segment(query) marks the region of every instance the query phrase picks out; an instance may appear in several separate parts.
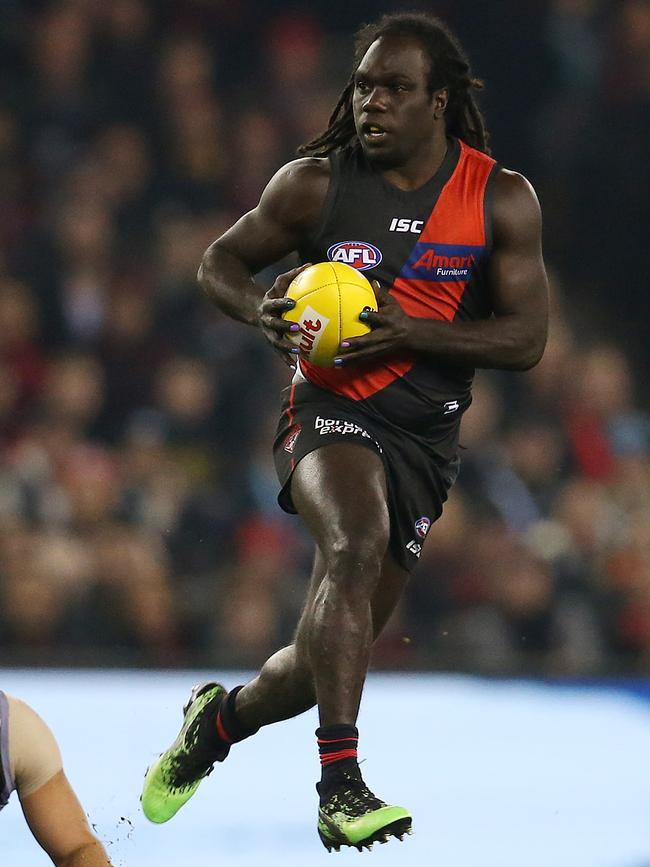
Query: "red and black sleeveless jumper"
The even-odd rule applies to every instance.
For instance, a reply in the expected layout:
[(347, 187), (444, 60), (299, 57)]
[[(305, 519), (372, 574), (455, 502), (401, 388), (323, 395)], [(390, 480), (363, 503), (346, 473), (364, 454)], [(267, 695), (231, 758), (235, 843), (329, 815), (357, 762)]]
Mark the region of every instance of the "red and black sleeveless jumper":
[[(408, 192), (394, 187), (366, 159), (359, 145), (343, 149), (330, 155), (331, 179), (319, 227), (299, 251), (302, 262), (341, 261), (360, 269), (370, 279), (378, 279), (410, 316), (450, 321), (486, 319), (493, 314), (485, 271), (491, 249), (490, 190), (499, 167), (492, 158), (450, 137), (445, 158), (436, 174), (419, 189)], [(460, 417), (470, 403), (473, 369), (449, 365), (421, 356), (403, 354), (364, 365), (340, 369), (322, 369), (303, 361), (291, 387), (286, 392), (274, 452), (282, 490), (278, 501), (288, 511), (293, 511), (289, 488), (290, 474), (300, 458), (315, 448), (341, 438), (375, 449), (382, 455), (387, 475), (391, 521), (391, 549), (399, 562), (411, 569), (419, 555), (426, 530), (439, 515), (458, 468), (457, 452)]]

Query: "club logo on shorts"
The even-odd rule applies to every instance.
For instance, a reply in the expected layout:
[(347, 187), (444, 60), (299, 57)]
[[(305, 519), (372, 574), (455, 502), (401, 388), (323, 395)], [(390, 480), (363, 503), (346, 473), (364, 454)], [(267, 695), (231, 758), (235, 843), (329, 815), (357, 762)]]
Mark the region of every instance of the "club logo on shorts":
[(382, 253), (376, 246), (362, 241), (343, 241), (335, 244), (330, 247), (327, 252), (327, 259), (333, 262), (340, 262), (353, 267), (358, 270), (363, 271), (377, 266), (382, 260)]
[(283, 449), (289, 453), (293, 453), (296, 443), (301, 431), (302, 426), (299, 422), (290, 432), (286, 438), (283, 444)]
[(417, 535), (421, 538), (425, 538), (431, 526), (431, 522), (429, 518), (425, 516), (423, 516), (416, 521), (414, 526)]

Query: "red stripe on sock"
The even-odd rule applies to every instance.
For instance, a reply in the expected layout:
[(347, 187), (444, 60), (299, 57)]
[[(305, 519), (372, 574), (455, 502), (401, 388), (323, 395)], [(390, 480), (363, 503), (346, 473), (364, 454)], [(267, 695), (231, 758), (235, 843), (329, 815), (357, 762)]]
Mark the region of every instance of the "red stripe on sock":
[(321, 755), (321, 765), (328, 765), (335, 762), (347, 759), (357, 759), (357, 749), (345, 749), (339, 751)]
[(351, 737), (331, 739), (330, 740), (317, 738), (317, 744), (337, 743), (347, 741), (353, 741), (358, 743), (358, 737), (351, 736)]
[(230, 744), (235, 743), (228, 733), (223, 725), (221, 718), (220, 710), (217, 715), (216, 722), (217, 731), (219, 736), (225, 743)]

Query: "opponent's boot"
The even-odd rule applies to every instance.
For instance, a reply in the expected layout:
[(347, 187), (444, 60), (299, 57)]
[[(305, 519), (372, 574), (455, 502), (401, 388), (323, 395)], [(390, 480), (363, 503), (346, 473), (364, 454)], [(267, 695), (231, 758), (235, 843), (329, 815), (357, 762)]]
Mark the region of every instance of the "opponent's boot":
[(219, 744), (216, 733), (216, 717), (220, 706), (227, 693), (222, 685), (212, 682), (195, 686), (188, 702), (183, 708), (184, 722), (175, 741), (146, 772), (141, 799), (144, 814), (153, 823), (163, 823), (169, 820), (191, 797), (197, 789), (202, 779), (210, 774), (216, 761), (223, 761), (227, 756), (231, 747), (227, 744)]
[[(411, 832), (411, 814), (405, 809), (398, 806), (389, 806), (379, 799), (368, 789), (360, 775), (356, 776), (346, 772), (341, 774), (341, 779), (321, 801), (319, 809), (318, 832), (323, 845), (329, 850), (339, 851), (341, 846), (355, 846), (360, 852), (364, 848), (371, 849), (373, 843), (378, 841), (384, 843), (392, 836), (402, 840), (404, 835)], [(321, 792), (322, 784), (317, 784), (317, 791)]]

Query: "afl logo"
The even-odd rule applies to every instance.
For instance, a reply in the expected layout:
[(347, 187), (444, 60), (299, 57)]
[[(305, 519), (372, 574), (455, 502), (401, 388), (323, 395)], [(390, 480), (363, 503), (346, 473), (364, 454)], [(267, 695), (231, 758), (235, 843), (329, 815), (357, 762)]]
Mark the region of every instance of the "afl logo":
[(345, 241), (332, 245), (327, 252), (327, 258), (333, 262), (340, 262), (353, 267), (358, 270), (363, 271), (377, 266), (382, 261), (382, 254), (378, 248), (371, 244), (359, 241)]
[(415, 530), (417, 534), (420, 538), (425, 538), (431, 525), (431, 520), (427, 517), (420, 517), (415, 523)]

